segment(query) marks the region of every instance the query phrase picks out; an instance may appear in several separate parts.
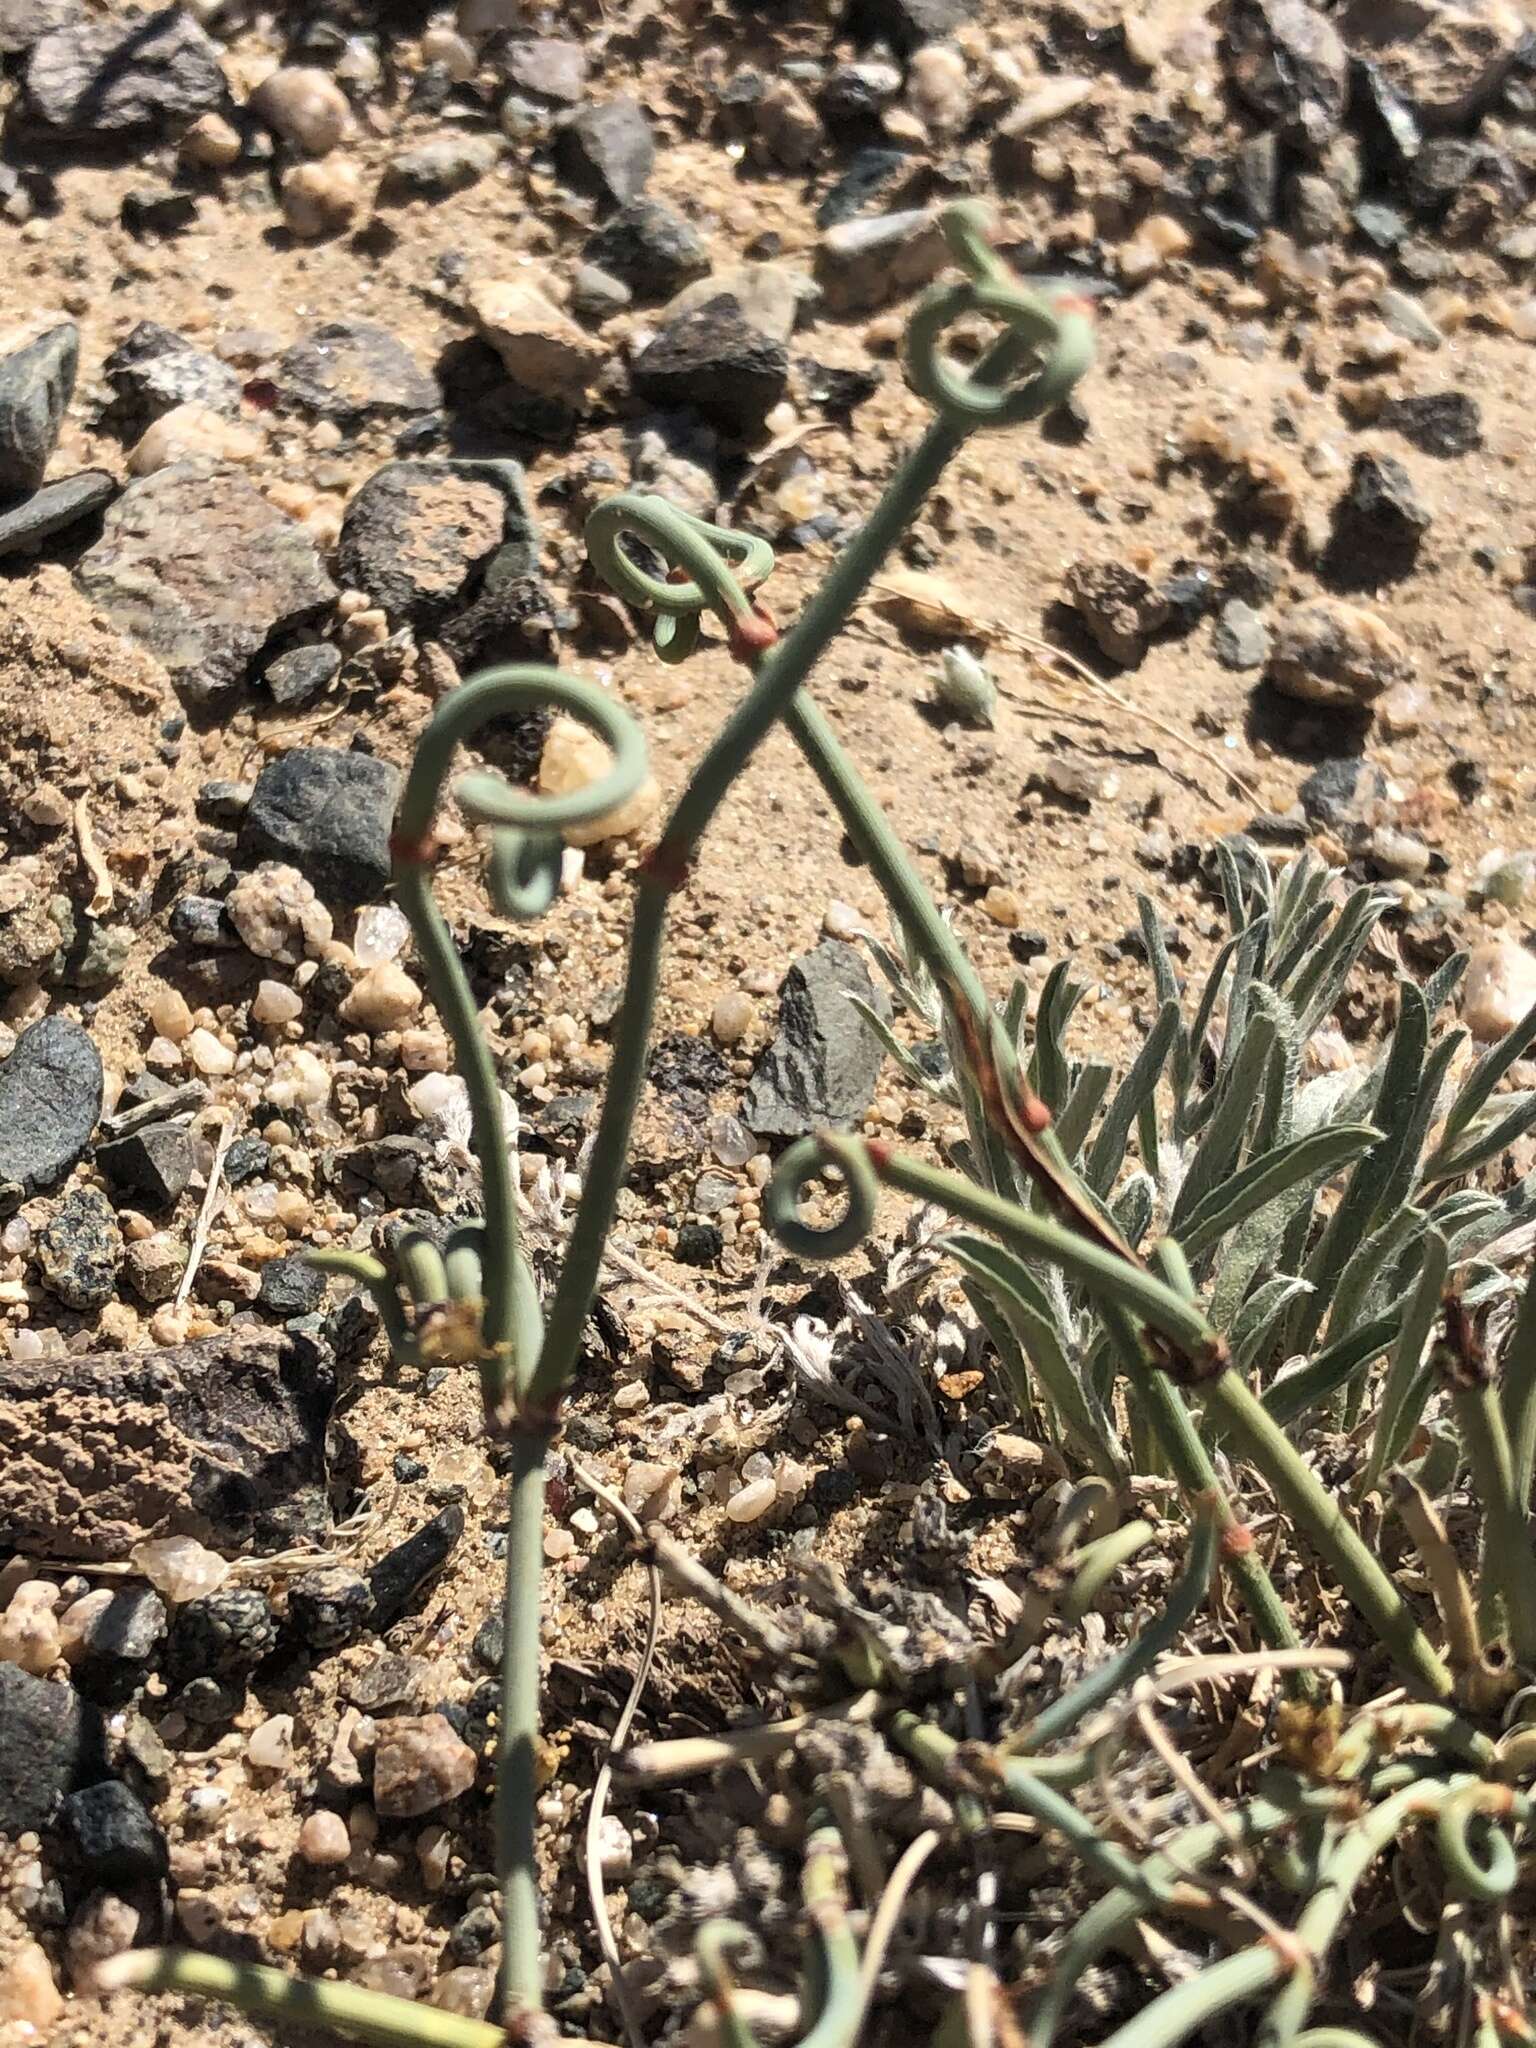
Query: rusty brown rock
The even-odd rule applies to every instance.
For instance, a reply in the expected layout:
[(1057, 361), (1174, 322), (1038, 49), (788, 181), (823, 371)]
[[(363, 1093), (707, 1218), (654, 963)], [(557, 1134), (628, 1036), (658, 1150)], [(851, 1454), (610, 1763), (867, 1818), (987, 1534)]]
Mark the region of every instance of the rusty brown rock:
[(184, 1533), (222, 1551), (281, 1548), (328, 1526), (324, 1437), (334, 1388), (329, 1360), (320, 1347), (290, 1332), (227, 1333), (169, 1350), (0, 1361), (0, 1548), (85, 1561), (119, 1561), (141, 1540)]

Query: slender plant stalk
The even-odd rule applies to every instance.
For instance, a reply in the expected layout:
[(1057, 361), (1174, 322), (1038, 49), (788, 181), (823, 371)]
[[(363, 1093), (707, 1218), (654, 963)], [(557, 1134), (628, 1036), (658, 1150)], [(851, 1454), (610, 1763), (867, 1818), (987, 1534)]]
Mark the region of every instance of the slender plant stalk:
[(1355, 1529), (1338, 1500), (1320, 1482), (1281, 1429), (1235, 1371), (1229, 1368), (1208, 1386), (1207, 1403), (1240, 1449), (1258, 1468), (1289, 1515), (1338, 1574), (1344, 1591), (1395, 1659), (1401, 1672), (1432, 1699), (1445, 1699), (1453, 1690), (1452, 1676), (1415, 1621), (1404, 1596)]
[(509, 2015), (538, 2009), (542, 2001), (541, 1943), (535, 1836), (538, 1777), (537, 1736), (538, 1732), (546, 1439), (534, 1431), (518, 1430), (512, 1437), (505, 1583), (500, 1721), (495, 1798), (495, 1829), (504, 1900), (501, 1977), (502, 2009)]
[(140, 1949), (114, 1956), (96, 1967), (95, 1988), (105, 1994), (125, 1987), (148, 1991), (171, 1991), (214, 1999), (257, 2018), (322, 2028), (375, 2048), (509, 2048), (503, 2028), (347, 1983), (296, 1977), (266, 1966), (233, 1961), (200, 1952)]
[(1516, 1493), (1513, 1457), (1498, 1393), (1491, 1381), (1452, 1391), (1452, 1406), (1484, 1515), (1484, 1538), (1481, 1565), (1484, 1634), (1497, 1634), (1500, 1614), (1519, 1664), (1529, 1667), (1536, 1664), (1536, 1554), (1533, 1550), (1529, 1507)]

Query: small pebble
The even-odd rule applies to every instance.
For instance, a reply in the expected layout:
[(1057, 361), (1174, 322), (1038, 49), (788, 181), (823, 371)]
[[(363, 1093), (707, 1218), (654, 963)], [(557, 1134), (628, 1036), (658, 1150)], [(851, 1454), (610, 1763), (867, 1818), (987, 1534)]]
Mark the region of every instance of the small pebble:
[(714, 1007), (711, 1018), (711, 1032), (721, 1044), (735, 1044), (751, 1031), (756, 1021), (756, 1008), (750, 997), (738, 990), (731, 990), (721, 995)]
[(200, 1027), (191, 1032), (186, 1041), (187, 1053), (198, 1072), (210, 1077), (223, 1077), (232, 1073), (236, 1064), (236, 1053), (206, 1028)]
[(322, 1809), (307, 1816), (300, 1830), (298, 1841), (298, 1853), (306, 1863), (318, 1867), (334, 1867), (345, 1863), (351, 1852), (351, 1842), (346, 1824), (338, 1814)]
[(372, 1033), (398, 1029), (416, 1014), (424, 1000), (422, 990), (392, 959), (367, 969), (340, 1006), (340, 1015), (344, 1021)]
[(280, 67), (268, 75), (250, 96), (251, 111), (287, 141), (311, 156), (323, 157), (338, 146), (350, 132), (352, 125), (350, 107), (346, 97), (326, 72), (314, 67)]
[(279, 1713), (262, 1722), (250, 1734), (246, 1749), (246, 1760), (253, 1768), (269, 1771), (286, 1771), (293, 1763), (293, 1743), (294, 1719), (292, 1715)]
[(146, 1540), (134, 1546), (130, 1553), (130, 1562), (168, 1602), (178, 1604), (216, 1592), (228, 1578), (230, 1567), (226, 1561), (189, 1535)]
[(302, 1014), (303, 1000), (299, 993), (285, 984), (271, 979), (261, 979), (251, 1005), (251, 1021), (263, 1026), (279, 1026), (295, 1020)]
[(1471, 951), (1464, 979), (1461, 1012), (1463, 1021), (1475, 1040), (1485, 1044), (1499, 1040), (1519, 1022), (1536, 1001), (1536, 957), (1514, 940), (1500, 939), (1477, 945)]

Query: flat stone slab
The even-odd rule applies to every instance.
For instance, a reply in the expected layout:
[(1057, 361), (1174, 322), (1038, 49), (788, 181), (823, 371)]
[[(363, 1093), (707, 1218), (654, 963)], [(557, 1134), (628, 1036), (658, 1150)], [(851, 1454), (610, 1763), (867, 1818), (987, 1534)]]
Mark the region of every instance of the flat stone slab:
[(334, 1391), (331, 1361), (323, 1348), (294, 1332), (241, 1330), (163, 1350), (0, 1361), (0, 1549), (85, 1562), (121, 1562), (140, 1540), (186, 1534), (225, 1554), (274, 1550), (312, 1539), (329, 1527), (325, 1437)]

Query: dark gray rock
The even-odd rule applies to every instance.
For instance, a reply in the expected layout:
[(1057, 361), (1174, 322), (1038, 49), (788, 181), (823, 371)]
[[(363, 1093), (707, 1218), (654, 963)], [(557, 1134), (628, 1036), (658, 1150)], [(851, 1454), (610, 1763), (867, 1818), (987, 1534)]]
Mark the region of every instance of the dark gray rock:
[(58, 534), (69, 530), (102, 511), (112, 501), (118, 490), (117, 480), (107, 471), (89, 470), (47, 484), (0, 514), (0, 558), (30, 552)]
[(35, 1678), (8, 1662), (0, 1662), (0, 1839), (49, 1826), (63, 1801), (77, 1790), (103, 1780), (108, 1773), (105, 1731), (100, 1714), (68, 1685)]
[(1301, 0), (1238, 0), (1228, 14), (1224, 49), (1228, 70), (1238, 94), (1257, 114), (1277, 127), (1282, 140), (1298, 148), (1318, 152), (1339, 130), (1347, 102), (1349, 62), (1345, 44), (1331, 20)]
[(1471, 453), (1482, 445), (1480, 410), (1477, 401), (1465, 392), (1448, 391), (1404, 397), (1390, 402), (1383, 412), (1383, 423), (1395, 429), (1421, 452), (1448, 459)]
[(1333, 533), (1323, 562), (1330, 579), (1343, 588), (1368, 588), (1407, 576), (1412, 570), (1432, 517), (1405, 466), (1394, 458), (1362, 451), (1355, 456), (1348, 488), (1335, 506)]
[(498, 138), (482, 135), (456, 134), (434, 139), (393, 156), (380, 181), (377, 198), (381, 204), (397, 204), (422, 199), (443, 199), (472, 186), (495, 167), (504, 147)]
[(167, 1672), (176, 1684), (202, 1674), (224, 1677), (256, 1668), (277, 1644), (278, 1626), (268, 1596), (257, 1587), (228, 1586), (178, 1606), (167, 1646)]
[(301, 1255), (287, 1255), (271, 1260), (263, 1266), (257, 1303), (267, 1313), (285, 1320), (313, 1313), (324, 1307), (328, 1290), (326, 1276), (309, 1265)]
[(575, 184), (621, 206), (641, 195), (655, 166), (656, 148), (649, 118), (638, 99), (623, 96), (580, 108), (559, 133), (556, 153), (562, 173)]
[(826, 1126), (843, 1127), (856, 1123), (868, 1108), (884, 1056), (880, 1041), (848, 999), (855, 995), (881, 1016), (889, 1015), (889, 1000), (873, 983), (860, 953), (852, 946), (829, 938), (793, 962), (782, 986), (777, 1034), (759, 1061), (746, 1096), (742, 1117), (758, 1136), (794, 1138)]
[(395, 1654), (385, 1654), (371, 1659), (360, 1672), (349, 1675), (345, 1681), (346, 1696), (350, 1703), (371, 1716), (420, 1709), (427, 1697), (428, 1668), (421, 1659)]
[(341, 667), (340, 651), (329, 643), (321, 642), (294, 648), (276, 658), (263, 670), (263, 679), (274, 701), (286, 707), (309, 704), (322, 693), (336, 677)]
[(1309, 823), (1337, 832), (1346, 831), (1368, 822), (1370, 813), (1387, 798), (1387, 779), (1378, 766), (1352, 754), (1326, 759), (1301, 783), (1298, 796)]
[(818, 206), (815, 218), (819, 230), (835, 227), (871, 209), (879, 202), (881, 211), (886, 211), (891, 194), (915, 168), (914, 159), (904, 152), (884, 147), (872, 146), (859, 149)]
[(103, 364), (103, 376), (115, 394), (111, 417), (125, 439), (136, 439), (150, 424), (179, 405), (195, 402), (230, 418), (238, 415), (242, 399), (242, 381), (228, 365), (157, 322), (147, 320), (138, 322)]
[(320, 1566), (292, 1580), (288, 1590), (287, 1623), (290, 1634), (305, 1646), (323, 1652), (333, 1650), (356, 1638), (369, 1623), (373, 1612), (373, 1597), (367, 1580), (349, 1566)]
[(53, 1014), (26, 1029), (0, 1070), (0, 1210), (59, 1183), (86, 1151), (101, 1112), (104, 1075), (100, 1056), (88, 1033), (70, 1019)]
[(271, 858), (296, 866), (329, 901), (352, 907), (377, 899), (390, 879), (389, 839), (401, 782), (398, 770), (372, 756), (344, 750), (309, 747), (292, 749), (270, 760), (260, 773), (241, 830), (241, 851), (252, 860)]
[(368, 1584), (372, 1600), (372, 1626), (382, 1632), (407, 1610), (425, 1584), (442, 1568), (463, 1534), (466, 1518), (461, 1505), (452, 1502), (414, 1533), (383, 1556), (368, 1572)]
[(325, 1433), (335, 1390), (329, 1355), (309, 1340), (283, 1330), (242, 1328), (165, 1350), (0, 1362), (0, 1547), (83, 1561), (115, 1562), (140, 1540), (185, 1533), (226, 1552), (282, 1549), (313, 1540), (329, 1528)]
[(124, 1255), (124, 1243), (112, 1206), (99, 1189), (87, 1186), (65, 1197), (37, 1235), (37, 1260), (43, 1283), (65, 1306), (81, 1311), (98, 1309), (114, 1297)]
[(974, 16), (976, 0), (855, 0), (849, 12), (849, 27), (861, 41), (883, 41), (904, 56), (922, 44), (948, 36)]
[(0, 359), (0, 496), (35, 489), (43, 480), (74, 388), (78, 364), (79, 334), (73, 322), (64, 322)]
[(240, 951), (243, 943), (220, 899), (195, 895), (187, 895), (178, 899), (172, 909), (169, 922), (172, 937), (179, 943), (202, 950), (219, 951)]
[(1213, 650), (1217, 660), (1224, 668), (1238, 672), (1264, 667), (1269, 658), (1270, 636), (1264, 620), (1250, 605), (1238, 598), (1231, 598), (1223, 607), (1213, 633)]
[(306, 529), (277, 509), (243, 476), (226, 467), (202, 461), (181, 461), (129, 484), (107, 513), (102, 536), (82, 557), (75, 574), (80, 587), (116, 627), (138, 640), (160, 659), (180, 692), (192, 703), (207, 704), (235, 691), (272, 637), (297, 630), (331, 607), (337, 592)]
[(540, 98), (568, 105), (578, 105), (585, 91), (588, 72), (586, 55), (580, 43), (572, 39), (549, 37), (533, 37), (517, 41), (509, 47), (503, 60), (508, 78), (517, 88)]
[(168, 1850), (162, 1833), (130, 1788), (116, 1780), (107, 1780), (69, 1795), (61, 1816), (90, 1878), (102, 1884), (127, 1884), (164, 1877), (168, 1869)]
[(621, 281), (642, 302), (668, 299), (690, 282), (706, 275), (712, 266), (702, 237), (692, 223), (662, 201), (640, 197), (620, 208), (589, 239), (582, 252), (586, 263)]
[(373, 474), (348, 503), (338, 546), (338, 571), (345, 585), (362, 590), (393, 620), (431, 629), (468, 602), (493, 560), (503, 575), (530, 574), (538, 564), (537, 530), (521, 464), (506, 460), (493, 462), (458, 461), (390, 462)]
[(168, 6), (145, 14), (135, 10), (60, 27), (41, 37), (33, 46), (23, 76), (27, 110), (60, 138), (84, 140), (148, 130), (174, 131), (221, 104), (228, 95), (217, 46), (180, 6)]
[(280, 359), (276, 375), (281, 404), (352, 430), (370, 421), (403, 419), (437, 411), (443, 400), (436, 379), (426, 374), (403, 344), (388, 329), (367, 320), (344, 319), (326, 323), (290, 347)]
[(130, 1585), (114, 1591), (105, 1608), (93, 1618), (83, 1637), (80, 1655), (75, 1664), (75, 1682), (87, 1696), (107, 1705), (119, 1705), (139, 1690), (151, 1672), (153, 1660), (166, 1633), (167, 1615), (164, 1601), (149, 1587)]
[(784, 343), (764, 335), (748, 323), (736, 298), (727, 293), (670, 322), (640, 354), (631, 368), (635, 393), (664, 409), (693, 409), (727, 431), (743, 437), (759, 430), (765, 416), (784, 394), (790, 361)]
[(189, 1129), (181, 1123), (159, 1122), (98, 1148), (95, 1161), (113, 1188), (137, 1196), (157, 1207), (169, 1207), (177, 1201), (190, 1180), (195, 1160)]

